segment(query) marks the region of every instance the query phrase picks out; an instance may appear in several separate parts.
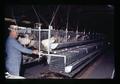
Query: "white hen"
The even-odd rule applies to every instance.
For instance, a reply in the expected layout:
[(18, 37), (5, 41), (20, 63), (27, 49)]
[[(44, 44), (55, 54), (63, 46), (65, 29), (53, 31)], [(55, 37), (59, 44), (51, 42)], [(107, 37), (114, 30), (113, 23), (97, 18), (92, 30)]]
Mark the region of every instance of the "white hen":
[(25, 38), (23, 38), (19, 37), (18, 40), (21, 44), (26, 45), (28, 45), (30, 42), (29, 35), (25, 34)]

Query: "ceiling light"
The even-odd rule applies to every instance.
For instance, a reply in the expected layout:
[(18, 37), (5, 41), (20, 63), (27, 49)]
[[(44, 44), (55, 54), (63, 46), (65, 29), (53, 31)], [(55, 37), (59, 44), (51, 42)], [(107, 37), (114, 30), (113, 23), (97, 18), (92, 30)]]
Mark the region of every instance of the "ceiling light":
[(16, 20), (11, 18), (6, 18), (3, 20), (11, 22), (16, 22)]
[(29, 21), (23, 20), (22, 22), (26, 24), (31, 24), (31, 22)]

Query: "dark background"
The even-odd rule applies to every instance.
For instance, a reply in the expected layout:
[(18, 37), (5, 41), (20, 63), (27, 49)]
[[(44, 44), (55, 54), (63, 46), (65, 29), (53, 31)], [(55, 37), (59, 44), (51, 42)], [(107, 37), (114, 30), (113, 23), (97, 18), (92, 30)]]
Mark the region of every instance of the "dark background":
[[(111, 41), (112, 44), (114, 44), (114, 38), (115, 40), (114, 34), (115, 30), (114, 25), (114, 18), (115, 14), (114, 13), (115, 9), (113, 4), (112, 7), (107, 6), (110, 4), (103, 4), (104, 2), (102, 4), (98, 5), (69, 5), (71, 9), (70, 8), (69, 25), (69, 30), (76, 30), (76, 26), (78, 25), (79, 27), (79, 31), (83, 31), (83, 27), (84, 28), (87, 30), (85, 31), (98, 32), (105, 34), (107, 37), (109, 41)], [(17, 21), (18, 25), (33, 26), (34, 23), (39, 21), (37, 19), (37, 18), (31, 6), (32, 5), (18, 5), (12, 4), (14, 5), (10, 5), (6, 4), (8, 5), (3, 6), (3, 11), (5, 11), (1, 14), (3, 14), (3, 19), (2, 23), (4, 24), (4, 17), (9, 17), (13, 18), (11, 10), (13, 9), (14, 10), (14, 14), (15, 18)], [(57, 5), (38, 5), (34, 5), (34, 6), (38, 13), (40, 13), (42, 17), (43, 17), (50, 23), (52, 17), (51, 17), (53, 13), (56, 9)], [(68, 8), (68, 5), (62, 5), (58, 11), (54, 21), (56, 29), (60, 29), (60, 26), (66, 26), (66, 22), (67, 16), (66, 16)], [(32, 22), (33, 23), (28, 25), (21, 23), (20, 19), (21, 20), (23, 16), (27, 17), (27, 21), (28, 20)], [(8, 22), (5, 22), (5, 28), (3, 28), (3, 30), (5, 29), (5, 32), (1, 32), (3, 33), (3, 38), (7, 33), (7, 27), (12, 23)], [(62, 22), (60, 22), (59, 18), (65, 20)], [(32, 3), (37, 0), (33, 0), (33, 1), (29, 3), (33, 4)], [(43, 23), (45, 26), (45, 22), (40, 19)], [(15, 3), (10, 1), (9, 1), (11, 3)], [(5, 62), (2, 59), (3, 63)], [(3, 51), (4, 49), (0, 50)], [(74, 3), (77, 4), (77, 3), (78, 2)], [(90, 3), (92, 3), (91, 1)], [(60, 13), (58, 13), (59, 11)], [(24, 19), (26, 19), (25, 17)], [(61, 12), (60, 11), (61, 9)], [(4, 54), (3, 55), (4, 57)]]
[[(99, 5), (100, 4), (96, 5), (92, 4), (94, 5), (59, 5), (59, 8), (52, 25), (56, 28), (54, 29), (64, 29), (65, 31), (67, 20), (67, 15), (69, 12), (68, 29), (69, 30), (77, 31), (76, 30), (78, 25), (79, 29), (77, 29), (81, 32), (82, 31), (85, 29), (86, 32), (96, 32), (105, 34), (105, 35), (109, 41), (113, 44), (114, 42), (114, 5), (109, 4)], [(32, 7), (33, 6), (36, 11), (39, 15), (40, 22), (42, 23), (44, 27), (48, 27), (52, 19), (53, 13), (55, 12), (58, 5), (7, 5), (5, 8), (5, 17), (16, 19), (18, 25), (32, 27), (34, 26), (34, 23), (38, 22), (38, 19)], [(26, 20), (31, 22), (31, 24), (26, 24), (21, 21)], [(10, 22), (9, 22), (5, 22), (5, 23), (6, 29), (10, 23), (11, 24)]]

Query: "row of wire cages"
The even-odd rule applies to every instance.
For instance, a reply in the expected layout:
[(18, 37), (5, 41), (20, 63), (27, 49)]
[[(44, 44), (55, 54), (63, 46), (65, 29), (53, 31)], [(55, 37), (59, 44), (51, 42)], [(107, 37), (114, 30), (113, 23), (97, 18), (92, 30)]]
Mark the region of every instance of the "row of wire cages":
[[(71, 31), (59, 29), (59, 30), (51, 28), (47, 27), (49, 28), (45, 28), (41, 27), (41, 24), (37, 24), (33, 27), (35, 28), (26, 28), (26, 30), (23, 30), (25, 31), (21, 33), (25, 35), (26, 34), (27, 34), (29, 39), (31, 40), (30, 44), (28, 45), (31, 46), (39, 50), (40, 47), (40, 50), (46, 53), (47, 53), (50, 48), (50, 53), (54, 53), (57, 52), (57, 54), (61, 54), (59, 55), (66, 53), (70, 54), (69, 53), (71, 52), (58, 53), (62, 51), (61, 50), (59, 44), (65, 44), (61, 46), (63, 46), (63, 49), (62, 50), (64, 50), (67, 48), (64, 48), (64, 46), (67, 47), (71, 45), (68, 43), (72, 43), (74, 44), (75, 42), (90, 41), (88, 40), (102, 39), (101, 36), (101, 34), (97, 33), (92, 33), (88, 32), (88, 33), (85, 32)], [(68, 46), (65, 45), (69, 44), (68, 45)], [(71, 48), (70, 48), (68, 49), (73, 49)]]
[[(102, 39), (101, 36), (101, 35), (86, 33), (86, 34), (83, 32), (79, 32), (77, 33), (73, 31), (67, 31), (67, 32), (64, 30), (58, 30), (52, 29), (51, 31), (50, 29), (51, 34), (50, 32), (50, 39), (48, 38), (49, 34), (48, 36), (49, 32), (48, 34), (49, 31), (44, 31), (40, 31), (40, 37), (41, 49), (47, 50), (48, 45), (49, 47), (48, 43), (50, 40), (50, 44), (57, 43), (61, 44), (62, 43), (67, 43), (81, 41), (93, 40), (98, 39)], [(33, 45), (36, 47), (38, 47), (39, 36), (39, 32), (37, 31), (32, 31), (32, 34), (33, 38), (38, 42)], [(51, 48), (53, 49), (55, 49), (55, 48)], [(50, 49), (51, 47), (52, 47), (51, 45)], [(53, 47), (55, 47), (54, 45)]]
[(92, 40), (99, 39), (103, 39), (103, 38), (102, 34), (98, 33), (93, 33), (89, 32), (85, 33), (87, 32), (70, 31), (61, 29), (57, 30), (59, 29), (52, 29), (54, 28), (50, 29), (48, 26), (48, 28), (44, 28), (40, 25), (42, 24), (37, 24), (33, 27), (35, 28), (25, 28), (27, 29), (23, 31), (22, 29), (22, 34), (25, 35), (27, 34), (29, 36), (26, 36), (30, 39), (31, 43), (28, 45), (35, 47), (37, 49), (39, 49), (39, 46), (41, 50), (46, 51), (48, 50), (48, 46), (50, 46), (51, 51), (52, 49), (56, 49), (57, 47), (57, 45), (51, 45), (56, 43), (58, 44), (62, 44), (69, 43), (73, 42), (74, 44), (74, 42)]

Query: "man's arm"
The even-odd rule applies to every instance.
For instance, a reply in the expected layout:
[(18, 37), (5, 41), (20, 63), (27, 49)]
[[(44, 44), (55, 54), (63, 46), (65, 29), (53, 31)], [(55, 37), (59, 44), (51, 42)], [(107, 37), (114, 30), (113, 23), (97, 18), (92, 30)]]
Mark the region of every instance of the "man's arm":
[(28, 49), (24, 47), (19, 43), (15, 40), (13, 40), (12, 43), (13, 47), (14, 47), (18, 50), (24, 53), (32, 54), (34, 52), (30, 49)]

